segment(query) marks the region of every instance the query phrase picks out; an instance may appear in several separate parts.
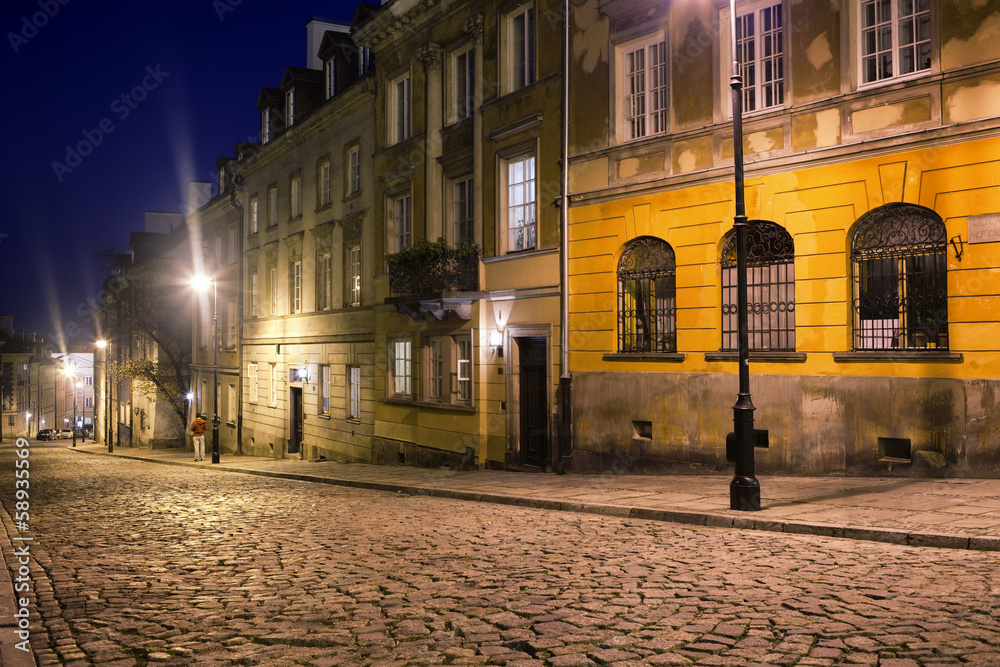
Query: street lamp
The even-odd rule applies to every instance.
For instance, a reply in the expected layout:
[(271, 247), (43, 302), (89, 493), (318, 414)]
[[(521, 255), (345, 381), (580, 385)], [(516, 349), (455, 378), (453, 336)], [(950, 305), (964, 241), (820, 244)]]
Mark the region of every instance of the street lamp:
[(738, 399), (734, 407), (735, 471), (730, 486), (730, 509), (735, 510), (745, 510), (756, 511), (760, 509), (760, 485), (754, 473), (753, 413), (755, 409), (752, 403), (749, 384), (748, 302), (746, 239), (748, 221), (745, 213), (742, 128), (742, 81), (739, 58), (737, 34), (736, 0), (730, 0), (733, 59), (730, 82), (732, 90), (733, 136), (735, 183), (735, 207), (734, 226), (736, 234), (737, 256), (737, 308), (739, 391)]
[[(105, 425), (106, 439), (109, 453), (113, 453), (113, 444), (109, 436), (110, 432), (110, 404), (108, 400), (109, 392), (108, 381), (108, 341), (101, 339), (94, 344), (103, 351), (104, 375), (103, 391), (104, 390), (103, 402), (105, 403)], [(95, 416), (93, 432), (94, 442), (96, 443), (97, 430), (96, 419), (96, 398), (95, 396), (94, 407), (94, 412)], [(95, 371), (96, 369), (96, 354), (95, 356)]]
[(212, 432), (212, 463), (217, 465), (220, 461), (219, 446), (219, 425), (218, 404), (219, 400), (218, 381), (218, 350), (219, 346), (218, 333), (217, 281), (215, 277), (210, 278), (202, 275), (192, 279), (191, 283), (198, 291), (206, 291), (211, 284), (213, 292), (213, 331), (212, 336), (213, 358), (213, 409)]

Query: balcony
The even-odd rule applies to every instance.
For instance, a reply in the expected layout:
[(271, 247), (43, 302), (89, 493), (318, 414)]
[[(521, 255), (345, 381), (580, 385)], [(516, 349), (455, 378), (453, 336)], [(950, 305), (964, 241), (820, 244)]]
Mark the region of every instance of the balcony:
[(463, 319), (471, 319), (471, 303), (479, 298), (478, 283), (480, 249), (477, 243), (465, 243), (455, 248), (450, 248), (443, 238), (433, 242), (423, 240), (397, 253), (385, 254), (388, 271), (391, 296), (386, 302), (396, 304), (397, 310), (419, 320), (429, 313), (441, 321), (449, 312), (453, 312)]

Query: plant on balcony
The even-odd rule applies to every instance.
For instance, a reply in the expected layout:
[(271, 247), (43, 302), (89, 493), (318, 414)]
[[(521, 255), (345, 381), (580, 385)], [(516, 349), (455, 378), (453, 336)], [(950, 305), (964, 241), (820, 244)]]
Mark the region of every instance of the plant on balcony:
[(390, 279), (390, 288), (393, 293), (407, 294), (443, 291), (447, 289), (462, 291), (474, 291), (478, 289), (478, 261), (481, 248), (474, 242), (466, 242), (455, 248), (450, 247), (443, 237), (433, 242), (423, 239), (399, 252), (386, 254), (385, 259)]

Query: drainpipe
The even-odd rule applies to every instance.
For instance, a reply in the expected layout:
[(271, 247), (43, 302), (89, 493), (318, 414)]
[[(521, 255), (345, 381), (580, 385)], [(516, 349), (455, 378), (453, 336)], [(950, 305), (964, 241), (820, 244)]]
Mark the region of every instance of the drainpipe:
[(560, 417), (558, 442), (555, 453), (555, 470), (563, 472), (562, 462), (572, 454), (571, 401), (571, 389), (572, 379), (569, 367), (569, 300), (568, 281), (569, 277), (568, 262), (568, 164), (569, 142), (569, 75), (570, 53), (569, 42), (570, 0), (563, 0), (563, 48), (561, 180), (560, 220), (561, 224), (561, 315), (560, 326), (561, 334)]
[(236, 455), (242, 455), (242, 442), (243, 390), (242, 379), (243, 357), (242, 335), (244, 288), (244, 262), (243, 258), (244, 244), (243, 228), (244, 224), (244, 207), (239, 201), (237, 194), (242, 188), (244, 180), (240, 174), (234, 173), (232, 181), (233, 188), (230, 193), (230, 202), (239, 212), (239, 220), (237, 229), (238, 241), (237, 261), (238, 265), (237, 316), (238, 325), (237, 330), (237, 384), (238, 390), (236, 432)]

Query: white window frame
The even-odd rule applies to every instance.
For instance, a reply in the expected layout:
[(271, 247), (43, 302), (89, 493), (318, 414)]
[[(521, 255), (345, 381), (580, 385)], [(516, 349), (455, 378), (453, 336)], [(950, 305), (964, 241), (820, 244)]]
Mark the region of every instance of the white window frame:
[(360, 145), (356, 144), (348, 148), (347, 155), (347, 175), (348, 195), (352, 195), (361, 191)]
[(235, 382), (227, 383), (227, 406), (226, 421), (230, 423), (235, 423), (237, 419), (238, 405), (238, 395)]
[(285, 92), (285, 122), (286, 128), (291, 127), (295, 121), (295, 88), (293, 87)]
[(328, 252), (321, 255), (319, 263), (320, 273), (319, 279), (320, 281), (320, 310), (328, 310), (332, 308), (332, 269), (331, 254)]
[(476, 81), (476, 53), (475, 46), (471, 44), (451, 55), (450, 61), (451, 67), (451, 74), (450, 81), (452, 90), (450, 116), (453, 122), (457, 122), (472, 117), (475, 111)]
[(268, 194), (268, 227), (272, 227), (277, 226), (278, 222), (277, 208), (278, 202), (278, 192), (276, 184), (269, 187)]
[(390, 198), (388, 203), (389, 209), (387, 217), (391, 226), (389, 235), (392, 245), (391, 252), (398, 252), (412, 245), (412, 198), (411, 193), (407, 192)]
[(618, 45), (615, 49), (616, 67), (616, 122), (621, 143), (641, 140), (666, 133), (669, 125), (669, 71), (668, 52), (664, 30), (659, 30)]
[(250, 274), (250, 292), (249, 315), (252, 319), (258, 317), (259, 297), (259, 275), (257, 271), (255, 271)]
[(325, 159), (320, 162), (319, 169), (319, 183), (320, 187), (319, 196), (320, 206), (329, 206), (332, 202), (331, 175), (331, 163), (329, 159)]
[[(878, 0), (858, 0), (855, 4), (857, 28), (857, 74), (859, 87), (869, 87), (917, 77), (931, 73), (935, 68), (934, 8), (935, 4), (932, 0), (924, 0), (927, 7), (918, 14), (925, 17), (927, 32), (926, 39), (919, 40), (909, 44), (901, 44), (901, 25), (908, 17), (899, 18), (900, 0), (888, 0), (890, 15), (886, 17), (875, 16), (875, 25), (865, 26), (865, 16), (868, 6), (876, 13)], [(905, 49), (917, 49), (919, 44), (926, 44), (928, 62), (923, 68), (916, 62), (918, 54), (914, 51), (914, 69), (909, 72), (900, 72), (901, 54)], [(879, 76), (878, 53), (888, 53), (891, 59), (891, 72), (883, 76)], [(879, 25), (885, 26), (890, 32), (888, 45), (878, 43), (877, 29)], [(876, 69), (874, 79), (866, 80), (866, 63), (872, 59)], [(870, 35), (875, 41), (875, 53), (866, 53), (866, 38)], [(919, 0), (914, 0), (915, 7)]]
[(277, 364), (273, 363), (269, 363), (269, 406), (273, 407), (277, 405), (277, 392), (278, 370)]
[[(533, 150), (502, 160), (501, 183), (501, 246), (504, 252), (508, 253), (534, 249), (538, 247), (537, 166), (537, 153)], [(522, 224), (511, 224), (512, 220), (518, 220)], [(524, 230), (519, 236), (517, 229)]]
[(506, 15), (504, 23), (506, 34), (505, 46), (507, 55), (505, 68), (506, 92), (513, 92), (534, 83), (537, 75), (537, 19), (534, 4), (529, 2)]
[(258, 233), (259, 217), (259, 207), (258, 198), (256, 195), (250, 198), (250, 234), (254, 234)]
[(455, 338), (456, 348), (456, 403), (468, 405), (472, 403), (473, 393), (473, 367), (472, 359), (473, 351), (471, 334), (467, 336), (463, 336)]
[(358, 73), (359, 77), (364, 76), (370, 68), (371, 56), (370, 50), (366, 47), (358, 47)]
[(325, 100), (328, 100), (336, 94), (336, 66), (335, 57), (332, 56), (324, 61), (324, 88)]
[(388, 132), (388, 141), (390, 145), (399, 143), (411, 137), (411, 116), (412, 108), (411, 79), (409, 70), (388, 82), (387, 101), (389, 106), (387, 110)]
[(235, 348), (237, 344), (237, 336), (239, 323), (237, 317), (237, 296), (230, 296), (227, 300), (227, 329), (226, 348)]
[[(783, 107), (785, 103), (787, 66), (785, 57), (787, 52), (786, 45), (787, 34), (783, 0), (765, 0), (737, 8), (737, 23), (739, 38), (737, 48), (739, 53), (743, 88), (743, 112), (748, 113)], [(748, 35), (746, 27), (752, 18), (753, 34)], [(766, 76), (772, 77), (767, 81), (763, 81)], [(765, 28), (769, 20), (771, 27)], [(771, 97), (770, 103), (767, 99), (769, 93)]]
[(442, 401), (444, 390), (447, 365), (445, 355), (448, 351), (443, 339), (439, 337), (429, 339), (427, 347), (426, 399), (430, 401)]
[(349, 365), (346, 372), (348, 387), (346, 418), (349, 420), (356, 420), (360, 419), (361, 389), (361, 368), (358, 366)]
[(297, 174), (291, 177), (290, 184), (290, 192), (291, 204), (290, 208), (291, 218), (294, 219), (302, 216), (302, 181), (301, 174)]
[(297, 260), (292, 263), (291, 270), (291, 283), (292, 281), (291, 299), (292, 313), (297, 314), (302, 312), (302, 264), (301, 260)]
[(391, 392), (390, 396), (400, 398), (412, 398), (412, 381), (413, 377), (412, 368), (412, 340), (408, 338), (394, 338), (389, 341), (388, 351), (389, 361), (388, 366), (389, 372), (388, 387)]
[(327, 364), (320, 366), (320, 376), (318, 406), (318, 414), (328, 416), (331, 414), (331, 395), (332, 383), (331, 366)]
[(270, 133), (271, 117), (271, 109), (268, 107), (261, 112), (261, 145), (268, 143), (271, 139)]
[(348, 281), (348, 299), (350, 307), (357, 307), (361, 305), (361, 269), (362, 261), (360, 245), (355, 245), (348, 248), (348, 267), (349, 272)]
[(423, 392), (426, 401), (446, 405), (471, 405), (473, 388), (472, 343), (472, 334), (470, 330), (457, 333), (430, 337), (423, 349)]
[(247, 364), (248, 390), (248, 402), (255, 405), (259, 399), (259, 388), (258, 367), (257, 363), (252, 362)]
[(269, 289), (269, 315), (277, 315), (277, 272), (276, 267), (271, 267), (269, 270), (269, 280), (270, 284)]

